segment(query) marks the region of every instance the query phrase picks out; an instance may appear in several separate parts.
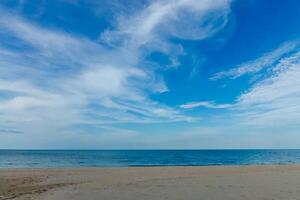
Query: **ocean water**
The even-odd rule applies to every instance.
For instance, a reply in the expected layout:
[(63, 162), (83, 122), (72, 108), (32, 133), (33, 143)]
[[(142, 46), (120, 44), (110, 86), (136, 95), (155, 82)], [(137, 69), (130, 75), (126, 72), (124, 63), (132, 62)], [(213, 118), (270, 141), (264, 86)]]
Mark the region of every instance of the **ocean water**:
[(223, 165), (252, 165), (275, 164), (300, 164), (300, 150), (0, 150), (0, 168), (22, 168), (59, 167), (116, 167), (139, 166), (200, 166)]

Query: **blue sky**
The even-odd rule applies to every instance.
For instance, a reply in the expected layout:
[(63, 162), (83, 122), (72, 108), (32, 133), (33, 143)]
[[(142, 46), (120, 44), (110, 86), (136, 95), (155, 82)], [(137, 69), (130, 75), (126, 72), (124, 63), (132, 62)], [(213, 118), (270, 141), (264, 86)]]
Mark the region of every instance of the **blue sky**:
[(1, 0), (0, 5), (0, 148), (128, 148), (132, 149), (153, 148), (300, 148), (300, 2), (296, 0), (279, 1), (267, 0), (146, 0), (133, 1), (113, 0), (52, 0)]

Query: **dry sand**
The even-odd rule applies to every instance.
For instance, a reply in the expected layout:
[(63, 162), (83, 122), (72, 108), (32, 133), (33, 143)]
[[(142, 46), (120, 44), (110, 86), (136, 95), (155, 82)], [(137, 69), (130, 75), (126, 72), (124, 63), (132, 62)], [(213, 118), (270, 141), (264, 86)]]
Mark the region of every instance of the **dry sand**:
[(0, 199), (31, 200), (29, 199), (48, 200), (151, 200), (169, 199), (171, 200), (272, 200), (276, 199), (289, 200), (300, 200), (300, 166), (294, 165), (288, 166), (258, 166), (218, 167), (158, 167), (136, 168), (105, 168), (73, 169), (0, 169)]

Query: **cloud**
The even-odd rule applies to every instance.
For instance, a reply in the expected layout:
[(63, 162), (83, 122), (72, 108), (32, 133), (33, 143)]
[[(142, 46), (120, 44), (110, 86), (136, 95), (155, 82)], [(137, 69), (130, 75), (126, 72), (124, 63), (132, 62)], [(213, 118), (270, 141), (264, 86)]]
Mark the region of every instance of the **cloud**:
[(216, 80), (220, 79), (227, 78), (235, 79), (247, 74), (253, 74), (259, 72), (264, 69), (268, 68), (277, 63), (280, 59), (281, 58), (286, 55), (293, 52), (299, 48), (299, 41), (292, 41), (290, 42), (286, 42), (276, 49), (254, 60), (249, 61), (241, 64), (234, 68), (227, 71), (225, 71), (219, 72), (213, 75), (210, 79), (212, 80)]
[[(217, 148), (221, 146), (231, 148), (295, 148), (299, 145), (300, 111), (300, 53), (299, 49), (295, 48), (287, 54), (282, 54), (275, 58), (276, 62), (268, 66), (269, 71), (266, 75), (237, 97), (236, 101), (229, 105), (225, 104), (225, 106), (216, 104), (212, 102), (193, 102), (184, 104), (179, 107), (189, 109), (200, 107), (217, 108), (230, 108), (229, 112), (224, 113), (220, 116), (214, 116), (209, 122), (213, 125), (202, 125), (191, 131), (185, 130), (173, 138), (173, 145), (178, 145), (184, 148), (186, 143), (195, 145), (195, 148), (200, 147)], [(263, 57), (254, 60), (262, 60)]]
[(300, 108), (299, 104), (300, 100), (300, 51), (297, 52), (280, 59), (278, 63), (272, 67), (272, 73), (268, 77), (252, 86), (249, 90), (242, 94), (238, 99), (236, 106), (239, 113), (239, 118), (246, 124), (251, 124), (256, 126), (269, 127), (279, 126), (287, 127), (300, 126)]
[[(164, 33), (169, 34), (178, 38), (185, 39), (199, 40), (211, 36), (214, 31), (220, 27), (212, 22), (216, 20), (211, 20), (209, 24), (205, 24), (206, 20), (205, 17), (210, 17), (216, 19), (220, 18), (221, 24), (226, 23), (226, 16), (229, 10), (229, 1), (223, 0), (204, 1), (186, 0), (180, 0), (178, 1), (157, 1), (151, 4), (141, 12), (135, 15), (129, 20), (124, 20), (120, 19), (119, 26), (120, 32), (127, 33), (135, 37), (137, 41), (146, 42), (152, 39), (158, 31), (163, 31)], [(214, 13), (213, 15), (210, 14), (214, 12), (218, 12), (218, 14)], [(184, 17), (191, 19), (187, 21)]]
[(181, 0), (177, 1), (167, 0), (161, 1), (150, 1), (150, 3), (140, 11), (130, 14), (121, 15), (117, 17), (117, 21), (115, 29), (106, 31), (100, 36), (101, 41), (113, 47), (117, 47), (121, 46), (132, 51), (138, 51), (142, 54), (146, 52), (157, 51), (170, 55), (176, 64), (175, 56), (184, 54), (181, 44), (175, 44), (168, 41), (170, 37), (186, 40), (199, 40), (206, 39), (212, 36), (226, 25), (228, 20), (228, 15), (230, 11), (230, 1), (226, 0), (201, 1), (189, 0)]
[[(200, 40), (209, 38), (226, 25), (228, 15), (230, 11), (230, 2), (226, 0), (200, 1), (190, 0), (168, 1), (149, 1), (139, 9), (132, 9), (128, 12), (112, 16), (117, 21), (111, 24), (111, 28), (102, 32), (99, 40), (92, 40), (86, 37), (54, 28), (50, 28), (24, 18), (20, 13), (10, 11), (0, 7), (0, 123), (3, 141), (15, 141), (19, 145), (32, 142), (26, 138), (35, 138), (36, 142), (42, 145), (52, 144), (63, 136), (70, 141), (85, 140), (78, 135), (83, 135), (95, 128), (98, 135), (97, 142), (103, 145), (107, 141), (117, 140), (118, 135), (125, 140), (126, 137), (134, 138), (138, 134), (125, 128), (115, 129), (119, 124), (164, 123), (183, 121), (188, 122), (195, 120), (194, 117), (183, 114), (181, 110), (150, 99), (151, 94), (166, 92), (169, 90), (161, 74), (145, 58), (153, 52), (158, 51), (166, 55), (174, 66), (179, 64), (177, 55), (184, 55), (184, 47), (179, 43), (170, 42), (172, 37), (182, 40)], [(12, 136), (3, 136), (19, 132), (27, 136), (19, 139)], [(88, 136), (86, 144), (92, 141), (93, 136)], [(160, 69), (168, 67), (157, 63)], [(113, 136), (103, 136), (104, 132)]]
[(209, 101), (203, 101), (199, 102), (191, 102), (184, 104), (180, 105), (180, 108), (189, 109), (200, 107), (202, 107), (214, 109), (223, 109), (232, 107), (232, 105), (230, 104), (217, 104), (213, 102)]
[[(108, 119), (95, 118), (91, 121), (96, 121), (100, 124), (109, 121), (134, 122), (135, 120), (148, 122), (154, 120), (185, 120), (185, 117), (168, 107), (155, 103), (148, 99), (146, 91), (153, 92), (167, 90), (162, 79), (156, 78), (154, 73), (137, 67), (137, 63), (128, 58), (138, 56), (134, 54), (120, 52), (119, 50), (111, 51), (90, 40), (59, 31), (44, 28), (2, 11), (0, 23), (2, 28), (1, 37), (9, 36), (12, 40), (10, 45), (21, 45), (17, 49), (9, 47), (2, 41), (0, 56), (1, 68), (0, 80), (1, 84), (0, 88), (2, 92), (11, 93), (0, 101), (0, 110), (3, 124), (7, 121), (20, 125), (20, 121), (33, 123), (40, 120), (57, 121), (60, 117), (67, 127), (78, 123), (85, 123), (85, 113), (99, 112), (101, 116)], [(90, 107), (92, 103), (96, 108)], [(142, 115), (138, 117), (135, 113)]]
[(6, 133), (11, 134), (21, 134), (22, 132), (16, 130), (10, 129), (0, 129), (0, 134), (3, 133), (4, 134), (8, 134)]
[[(80, 124), (95, 125), (122, 123), (147, 123), (181, 121), (190, 121), (194, 118), (180, 114), (180, 111), (149, 99), (149, 94), (169, 91), (163, 79), (153, 68), (144, 64), (143, 57), (153, 51), (160, 51), (167, 54), (175, 63), (176, 56), (183, 53), (183, 48), (168, 41), (168, 37), (176, 37), (182, 39), (200, 40), (211, 36), (226, 24), (227, 15), (229, 11), (229, 2), (224, 0), (204, 1), (182, 0), (180, 1), (153, 1), (137, 12), (130, 13), (124, 16), (118, 16), (115, 28), (103, 32), (100, 43), (81, 36), (55, 29), (45, 28), (40, 25), (29, 21), (14, 13), (1, 8), (0, 21), (1, 32), (0, 53), (0, 88), (2, 96), (0, 100), (0, 112), (1, 126), (21, 129), (27, 132), (64, 130)], [(191, 21), (187, 22), (183, 17), (189, 17)], [(211, 23), (217, 20), (217, 24)], [(177, 27), (185, 27), (186, 30)]]
[[(199, 107), (218, 108), (230, 108), (226, 114), (222, 113), (222, 116), (214, 116), (212, 120), (214, 125), (213, 128), (221, 138), (229, 132), (233, 133), (235, 138), (239, 138), (238, 141), (245, 141), (244, 146), (248, 146), (246, 138), (250, 141), (257, 141), (257, 144), (253, 143), (251, 146), (258, 146), (259, 142), (263, 146), (284, 146), (288, 144), (296, 145), (292, 138), (300, 139), (298, 132), (300, 125), (300, 108), (299, 104), (300, 100), (300, 51), (295, 43), (295, 46), (288, 42), (272, 52), (279, 52), (287, 43), (294, 47), (287, 53), (277, 55), (279, 57), (273, 57), (273, 61), (267, 66), (268, 70), (261, 79), (257, 81), (236, 98), (235, 102), (228, 104), (216, 104), (210, 101), (206, 102), (192, 102), (181, 105), (180, 107), (186, 109), (191, 109)], [(264, 60), (267, 56), (262, 56), (249, 63), (255, 62), (258, 60)], [(231, 144), (234, 146), (237, 144)], [(256, 137), (255, 139), (251, 137)], [(267, 137), (272, 137), (271, 139)]]

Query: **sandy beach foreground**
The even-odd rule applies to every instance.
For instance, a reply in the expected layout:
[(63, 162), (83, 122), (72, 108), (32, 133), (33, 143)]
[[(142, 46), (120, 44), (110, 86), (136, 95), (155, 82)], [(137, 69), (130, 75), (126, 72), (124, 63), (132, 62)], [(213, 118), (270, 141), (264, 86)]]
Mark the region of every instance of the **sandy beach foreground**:
[(214, 200), (240, 200), (244, 199), (259, 200), (272, 200), (276, 199), (289, 200), (295, 200), (300, 199), (300, 165), (284, 166), (261, 166), (213, 167), (154, 167), (132, 168), (94, 168), (62, 169), (0, 169), (0, 199), (31, 200), (29, 199), (48, 200), (116, 200), (120, 199), (125, 200), (133, 200), (137, 199), (150, 200), (166, 199), (175, 200), (197, 200), (201, 199)]

